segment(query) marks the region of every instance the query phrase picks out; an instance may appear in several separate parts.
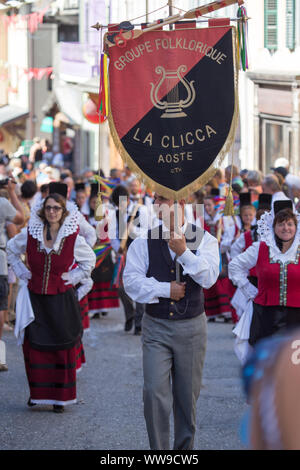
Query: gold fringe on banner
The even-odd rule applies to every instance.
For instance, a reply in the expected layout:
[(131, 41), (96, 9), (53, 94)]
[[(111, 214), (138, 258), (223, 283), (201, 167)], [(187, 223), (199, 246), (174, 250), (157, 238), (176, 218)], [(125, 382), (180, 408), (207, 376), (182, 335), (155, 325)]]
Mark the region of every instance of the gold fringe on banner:
[(143, 172), (127, 152), (122, 143), (116, 130), (111, 110), (110, 95), (110, 83), (108, 88), (109, 92), (109, 107), (108, 120), (111, 134), (116, 148), (124, 162), (135, 175), (151, 190), (168, 199), (177, 200), (185, 199), (205, 185), (215, 174), (225, 157), (229, 152), (234, 142), (239, 116), (238, 89), (238, 79), (239, 69), (237, 59), (237, 35), (235, 26), (231, 26), (232, 30), (233, 54), (234, 80), (234, 91), (235, 103), (234, 112), (229, 133), (225, 143), (223, 147), (215, 159), (213, 164), (199, 177), (191, 183), (178, 191), (173, 190), (156, 182)]
[(225, 205), (223, 213), (224, 216), (234, 216), (234, 202), (232, 192), (232, 187), (230, 184), (228, 194), (226, 198)]

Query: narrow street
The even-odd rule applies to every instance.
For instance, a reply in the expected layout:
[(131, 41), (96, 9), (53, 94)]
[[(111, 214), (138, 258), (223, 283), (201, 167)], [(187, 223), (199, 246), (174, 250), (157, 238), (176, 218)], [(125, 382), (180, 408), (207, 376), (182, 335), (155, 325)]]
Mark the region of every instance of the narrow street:
[[(142, 354), (140, 337), (123, 331), (123, 312), (121, 308), (111, 312), (105, 317), (91, 320), (90, 331), (85, 333), (83, 339), (87, 363), (78, 374), (77, 391), (78, 404), (67, 407), (62, 415), (53, 414), (51, 406), (28, 408), (26, 404), (28, 397), (28, 389), (23, 362), (22, 350), (17, 345), (13, 333), (5, 333), (4, 337), (7, 347), (7, 360), (9, 371), (0, 374), (0, 450), (149, 450), (147, 434), (144, 422), (142, 398)], [(233, 351), (232, 324), (217, 323), (208, 323), (208, 345), (204, 371), (203, 386), (197, 408), (197, 429), (195, 441), (195, 450), (236, 450), (244, 448), (239, 437), (239, 430), (241, 419), (246, 407), (241, 385), (239, 363)]]

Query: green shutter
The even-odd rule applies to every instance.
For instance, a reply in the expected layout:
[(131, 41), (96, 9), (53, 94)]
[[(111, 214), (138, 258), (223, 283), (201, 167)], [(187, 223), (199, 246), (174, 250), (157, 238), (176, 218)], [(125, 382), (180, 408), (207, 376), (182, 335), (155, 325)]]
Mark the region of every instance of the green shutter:
[(277, 4), (277, 0), (264, 0), (264, 47), (272, 51), (276, 51), (278, 46), (277, 42), (278, 40), (277, 35), (278, 35), (277, 31), (278, 17)]
[(291, 50), (295, 50), (295, 0), (286, 0), (286, 47)]

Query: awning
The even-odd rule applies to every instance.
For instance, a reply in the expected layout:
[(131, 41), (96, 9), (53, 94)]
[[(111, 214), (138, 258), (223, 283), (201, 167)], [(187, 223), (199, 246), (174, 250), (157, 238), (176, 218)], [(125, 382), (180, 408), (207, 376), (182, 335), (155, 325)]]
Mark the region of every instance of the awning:
[(87, 81), (78, 85), (78, 87), (82, 92), (86, 92), (90, 93), (99, 94), (99, 89), (100, 77), (96, 76), (98, 77), (94, 77)]
[(0, 127), (22, 118), (27, 118), (29, 115), (29, 111), (24, 108), (19, 107), (14, 105), (7, 105), (0, 107)]
[(72, 126), (75, 125), (80, 126), (82, 123), (82, 95), (76, 86), (72, 85), (60, 85), (55, 87), (55, 88), (52, 92), (48, 97), (45, 103), (42, 108), (43, 113), (46, 115), (51, 114), (52, 109), (56, 103), (59, 109), (59, 110), (65, 117), (64, 122)]
[(74, 86), (70, 85), (56, 87), (54, 92), (56, 97), (57, 103), (61, 111), (66, 115), (69, 120), (71, 125), (81, 125), (83, 117), (82, 112), (82, 96), (78, 89)]

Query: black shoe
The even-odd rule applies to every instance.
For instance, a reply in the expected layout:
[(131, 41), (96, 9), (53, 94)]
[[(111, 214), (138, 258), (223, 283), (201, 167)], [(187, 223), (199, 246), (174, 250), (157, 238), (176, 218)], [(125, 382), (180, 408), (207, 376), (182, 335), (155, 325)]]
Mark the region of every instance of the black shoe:
[(99, 319), (100, 317), (100, 313), (95, 313), (92, 317), (92, 319)]
[(141, 335), (142, 334), (142, 330), (141, 327), (135, 327), (134, 334), (135, 335)]
[(31, 398), (29, 398), (27, 404), (29, 407), (32, 407), (36, 405), (36, 403), (32, 403), (31, 400)]
[(56, 413), (63, 413), (64, 411), (64, 406), (60, 405), (53, 405), (53, 411)]
[(133, 326), (133, 325), (134, 318), (133, 317), (129, 319), (128, 319), (125, 324), (124, 330), (127, 332), (131, 330)]

